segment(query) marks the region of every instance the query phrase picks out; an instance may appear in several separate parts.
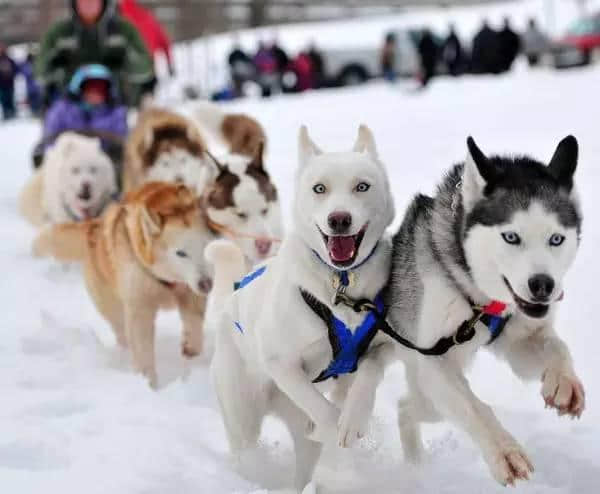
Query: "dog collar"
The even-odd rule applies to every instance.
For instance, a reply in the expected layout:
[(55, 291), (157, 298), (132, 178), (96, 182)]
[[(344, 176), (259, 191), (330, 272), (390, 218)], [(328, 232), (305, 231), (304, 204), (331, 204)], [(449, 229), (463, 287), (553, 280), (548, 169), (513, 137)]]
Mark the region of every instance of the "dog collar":
[(471, 304), (474, 314), (473, 318), (469, 321), (465, 321), (469, 327), (469, 331), (474, 330), (475, 323), (479, 321), (487, 327), (490, 333), (490, 339), (487, 344), (491, 344), (502, 332), (512, 314), (506, 314), (507, 304), (496, 300), (494, 300), (484, 306), (478, 306), (472, 302)]

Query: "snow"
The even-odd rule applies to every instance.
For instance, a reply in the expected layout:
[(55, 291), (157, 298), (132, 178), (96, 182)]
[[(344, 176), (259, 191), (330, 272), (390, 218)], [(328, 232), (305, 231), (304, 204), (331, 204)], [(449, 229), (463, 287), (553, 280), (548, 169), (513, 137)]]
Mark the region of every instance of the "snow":
[[(158, 319), (157, 357), (160, 388), (156, 393), (131, 371), (128, 356), (116, 350), (111, 332), (90, 303), (79, 270), (29, 256), (33, 232), (17, 214), (17, 193), (30, 174), (29, 152), (40, 130), (34, 121), (18, 121), (0, 127), (0, 142), (4, 165), (0, 191), (0, 294), (3, 318), (0, 328), (0, 492), (13, 494), (66, 493), (161, 494), (167, 492), (186, 494), (265, 493), (291, 486), (294, 458), (288, 434), (275, 419), (266, 422), (259, 450), (234, 463), (228, 453), (225, 436), (208, 375), (209, 354), (187, 364), (179, 354), (180, 327), (176, 314), (165, 314)], [(582, 244), (575, 265), (569, 273), (557, 329), (570, 346), (577, 370), (587, 389), (588, 408), (580, 421), (570, 421), (544, 409), (539, 382), (521, 383), (507, 367), (482, 350), (469, 375), (476, 393), (493, 407), (502, 423), (524, 446), (537, 468), (531, 481), (519, 485), (519, 493), (588, 494), (599, 492), (600, 461), (599, 362), (597, 356), (600, 338), (595, 320), (600, 224), (597, 220), (600, 146), (598, 131), (600, 67), (562, 72), (530, 71), (521, 65), (511, 75), (495, 77), (440, 78), (426, 91), (414, 92), (405, 87), (374, 83), (361, 88), (276, 97), (268, 101), (244, 101), (226, 106), (226, 110), (250, 112), (265, 125), (269, 138), (268, 163), (284, 204), (288, 222), (296, 158), (296, 136), (300, 123), (307, 123), (316, 142), (327, 150), (347, 149), (354, 140), (359, 123), (371, 125), (392, 181), (399, 218), (415, 191), (431, 192), (446, 168), (466, 155), (465, 139), (471, 133), (486, 152), (529, 153), (541, 159), (549, 159), (559, 139), (572, 132), (580, 140), (581, 156), (577, 177), (585, 216)], [(477, 449), (466, 436), (448, 423), (426, 426), (427, 461), (417, 468), (403, 463), (395, 415), (396, 402), (405, 390), (401, 365), (390, 368), (380, 389), (368, 436), (351, 450), (328, 449), (317, 471), (330, 492), (417, 493), (505, 493), (492, 479)]]

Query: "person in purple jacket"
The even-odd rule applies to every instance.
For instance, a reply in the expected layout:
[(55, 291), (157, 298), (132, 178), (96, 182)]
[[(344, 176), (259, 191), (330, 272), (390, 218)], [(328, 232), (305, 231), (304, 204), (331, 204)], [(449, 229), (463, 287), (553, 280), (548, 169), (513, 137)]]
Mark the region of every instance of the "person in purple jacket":
[(36, 147), (34, 154), (34, 166), (38, 167), (42, 160), (44, 151), (52, 145), (57, 137), (65, 131), (73, 131), (100, 137), (104, 148), (110, 154), (114, 150), (115, 144), (123, 141), (128, 134), (127, 115), (127, 107), (119, 103), (118, 92), (115, 81), (107, 68), (98, 64), (84, 65), (76, 71), (69, 84), (67, 95), (56, 100), (48, 110), (45, 116), (42, 143)]

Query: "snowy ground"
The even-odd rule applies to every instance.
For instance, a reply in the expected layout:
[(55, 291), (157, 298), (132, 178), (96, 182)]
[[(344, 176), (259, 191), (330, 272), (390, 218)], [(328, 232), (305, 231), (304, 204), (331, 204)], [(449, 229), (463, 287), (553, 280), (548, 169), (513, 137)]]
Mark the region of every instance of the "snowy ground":
[[(162, 389), (153, 393), (142, 379), (131, 372), (127, 359), (114, 348), (110, 330), (92, 308), (77, 270), (30, 258), (29, 250), (33, 232), (16, 214), (16, 196), (30, 173), (28, 153), (39, 132), (36, 123), (20, 121), (0, 127), (3, 173), (0, 183), (0, 271), (4, 280), (0, 286), (3, 320), (0, 329), (0, 492), (9, 494), (48, 493), (179, 494), (262, 493), (285, 487), (291, 483), (293, 459), (289, 437), (278, 422), (267, 421), (259, 452), (235, 468), (228, 456), (224, 433), (207, 373), (208, 355), (187, 367), (179, 355), (179, 322), (172, 313), (158, 319), (158, 363)], [(465, 137), (472, 133), (486, 152), (526, 152), (547, 161), (559, 139), (572, 132), (581, 140), (581, 158), (578, 179), (586, 218), (580, 254), (568, 278), (558, 328), (572, 349), (576, 367), (587, 387), (588, 407), (580, 422), (561, 419), (544, 409), (538, 383), (524, 384), (513, 378), (508, 368), (483, 352), (469, 374), (477, 393), (491, 404), (506, 427), (521, 441), (538, 468), (532, 480), (517, 487), (523, 493), (598, 493), (600, 484), (600, 384), (594, 382), (600, 370), (597, 354), (600, 337), (595, 320), (595, 289), (600, 272), (597, 258), (600, 224), (597, 220), (600, 143), (598, 131), (600, 69), (594, 68), (560, 73), (520, 69), (509, 76), (436, 80), (428, 91), (417, 93), (379, 83), (360, 88), (236, 103), (228, 108), (252, 113), (267, 127), (270, 152), (268, 162), (281, 193), (287, 216), (296, 157), (295, 139), (299, 124), (307, 122), (316, 141), (326, 149), (348, 149), (361, 121), (372, 127), (389, 170), (399, 213), (417, 190), (430, 192), (446, 167), (465, 156)], [(355, 449), (326, 451), (318, 472), (333, 492), (490, 493), (504, 491), (493, 482), (476, 448), (464, 435), (446, 423), (426, 428), (428, 462), (417, 469), (403, 463), (395, 419), (395, 403), (404, 390), (402, 367), (391, 367), (380, 390), (370, 433)]]

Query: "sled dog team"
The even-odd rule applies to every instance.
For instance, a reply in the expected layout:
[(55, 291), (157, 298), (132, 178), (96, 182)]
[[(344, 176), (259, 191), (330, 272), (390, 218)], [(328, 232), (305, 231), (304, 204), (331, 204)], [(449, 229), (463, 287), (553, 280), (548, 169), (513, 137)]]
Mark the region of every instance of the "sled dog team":
[[(548, 164), (526, 157), (487, 156), (471, 137), (467, 140), (467, 159), (446, 172), (434, 196), (417, 195), (407, 209), (401, 227), (393, 237), (385, 233), (395, 217), (391, 185), (370, 130), (361, 125), (354, 147), (344, 152), (323, 151), (301, 127), (291, 227), (283, 237), (277, 191), (262, 161), (266, 135), (257, 123), (244, 115), (225, 115), (205, 105), (190, 119), (157, 109), (143, 115), (127, 144), (123, 181), (126, 192), (120, 202), (110, 202), (99, 217), (89, 214), (111, 195), (115, 178), (82, 154), (92, 152), (81, 136), (63, 136), (20, 198), (24, 215), (43, 226), (33, 244), (34, 253), (83, 263), (86, 286), (99, 312), (111, 324), (119, 344), (130, 349), (135, 368), (157, 386), (154, 356), (154, 320), (159, 309), (177, 307), (183, 324), (182, 354), (190, 358), (203, 351), (203, 323), (217, 330), (211, 373), (231, 449), (235, 454), (256, 445), (265, 415), (275, 415), (284, 421), (293, 437), (296, 459), (295, 487), (306, 494), (319, 491), (312, 475), (323, 445), (332, 442), (347, 448), (363, 435), (373, 411), (376, 391), (388, 364), (400, 360), (405, 366), (409, 393), (399, 402), (398, 421), (405, 458), (417, 463), (423, 455), (420, 423), (450, 420), (467, 432), (478, 446), (494, 478), (504, 486), (529, 477), (534, 466), (522, 447), (471, 389), (464, 372), (481, 346), (501, 357), (522, 380), (541, 380), (543, 401), (561, 414), (579, 418), (585, 407), (584, 389), (574, 370), (569, 351), (554, 327), (554, 316), (563, 294), (562, 282), (576, 255), (582, 220), (574, 179), (579, 147), (573, 136), (561, 140)], [(216, 159), (208, 146), (207, 131), (220, 139), (228, 154)], [(88, 181), (78, 179), (85, 166), (97, 168)], [(104, 198), (89, 206), (86, 197)]]

